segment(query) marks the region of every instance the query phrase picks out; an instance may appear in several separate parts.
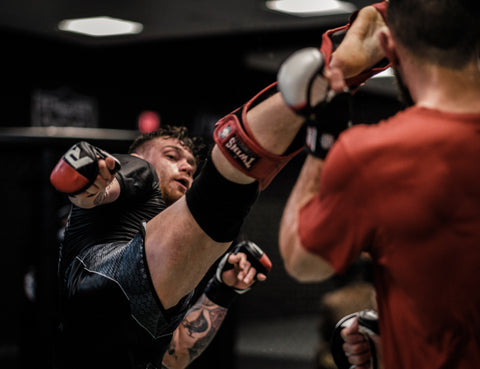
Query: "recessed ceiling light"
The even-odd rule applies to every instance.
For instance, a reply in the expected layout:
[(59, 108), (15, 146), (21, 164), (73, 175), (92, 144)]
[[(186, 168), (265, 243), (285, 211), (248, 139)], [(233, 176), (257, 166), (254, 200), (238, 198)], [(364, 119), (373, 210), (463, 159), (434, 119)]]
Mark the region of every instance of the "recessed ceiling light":
[(140, 23), (104, 16), (99, 17), (72, 19), (67, 19), (60, 22), (58, 28), (63, 31), (85, 34), (91, 36), (98, 37), (140, 33), (143, 29), (143, 25)]
[(343, 14), (348, 14), (356, 10), (355, 5), (345, 1), (329, 0), (273, 0), (269, 1), (266, 1), (266, 8), (276, 11), (290, 14), (304, 17), (311, 16), (319, 16)]

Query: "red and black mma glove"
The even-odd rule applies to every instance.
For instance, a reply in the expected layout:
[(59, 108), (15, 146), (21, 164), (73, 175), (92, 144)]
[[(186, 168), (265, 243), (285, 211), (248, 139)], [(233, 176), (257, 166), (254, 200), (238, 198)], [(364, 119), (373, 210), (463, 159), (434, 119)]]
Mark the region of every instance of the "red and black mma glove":
[(340, 369), (350, 369), (352, 366), (349, 362), (345, 352), (343, 349), (343, 345), (345, 342), (341, 336), (341, 331), (352, 324), (354, 318), (357, 317), (358, 320), (359, 330), (366, 338), (369, 342), (371, 356), (370, 363), (370, 368), (374, 369), (378, 369), (378, 361), (374, 343), (368, 335), (380, 335), (377, 311), (366, 309), (343, 317), (336, 325), (332, 333), (330, 341), (330, 347), (332, 356), (336, 365)]
[(111, 156), (115, 161), (115, 168), (109, 171), (113, 174), (120, 169), (120, 162), (114, 157), (103, 150), (84, 141), (81, 141), (72, 146), (60, 159), (51, 173), (50, 178), (51, 184), (60, 192), (73, 196), (84, 191), (94, 183), (99, 172), (98, 161), (99, 158), (104, 159)]
[(218, 265), (214, 276), (210, 280), (206, 287), (204, 292), (209, 299), (216, 304), (223, 307), (228, 308), (238, 296), (250, 290), (253, 285), (245, 289), (236, 289), (225, 284), (222, 279), (222, 273), (234, 268), (234, 265), (229, 263), (228, 259), (231, 254), (236, 254), (240, 252), (245, 254), (252, 267), (256, 269), (257, 273), (268, 274), (272, 267), (271, 261), (261, 248), (251, 241), (242, 241), (233, 247), (231, 251), (228, 252), (223, 256)]
[(316, 78), (323, 78), (322, 74), (325, 64), (325, 58), (318, 48), (305, 48), (294, 53), (282, 63), (277, 76), (279, 89), (286, 104), (297, 114), (306, 119), (305, 125), (306, 131), (305, 141), (307, 150), (311, 155), (324, 159), (341, 132), (351, 125), (351, 102), (352, 96), (350, 92), (335, 93), (327, 87), (322, 101), (313, 103), (311, 99), (313, 83)]

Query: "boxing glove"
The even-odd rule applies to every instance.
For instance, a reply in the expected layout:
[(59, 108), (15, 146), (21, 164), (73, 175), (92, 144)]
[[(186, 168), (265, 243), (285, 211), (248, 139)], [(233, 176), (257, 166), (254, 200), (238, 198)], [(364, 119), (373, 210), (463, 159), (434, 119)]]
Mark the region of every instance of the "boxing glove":
[(99, 172), (98, 163), (99, 158), (104, 159), (109, 156), (115, 160), (115, 165), (114, 169), (109, 171), (113, 174), (118, 171), (121, 166), (119, 161), (107, 152), (84, 141), (80, 141), (71, 147), (62, 157), (51, 172), (50, 179), (51, 184), (60, 192), (73, 196), (84, 191), (93, 184)]
[(230, 255), (239, 253), (240, 252), (245, 254), (252, 267), (256, 269), (257, 273), (261, 273), (267, 275), (270, 271), (272, 267), (271, 261), (261, 248), (251, 241), (242, 241), (234, 246), (231, 251), (227, 252), (221, 259), (218, 264), (215, 274), (209, 282), (205, 290), (205, 293), (212, 302), (224, 307), (229, 307), (238, 295), (242, 294), (250, 290), (253, 285), (245, 289), (238, 289), (228, 286), (223, 282), (222, 277), (223, 272), (227, 271), (234, 268), (234, 265), (228, 262)]

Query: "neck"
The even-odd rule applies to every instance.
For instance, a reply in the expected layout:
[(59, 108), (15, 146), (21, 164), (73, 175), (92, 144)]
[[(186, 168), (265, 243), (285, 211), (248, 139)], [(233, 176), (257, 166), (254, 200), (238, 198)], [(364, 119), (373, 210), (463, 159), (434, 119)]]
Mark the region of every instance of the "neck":
[(476, 60), (470, 63), (462, 69), (456, 70), (435, 65), (418, 62), (402, 63), (401, 72), (417, 106), (421, 106), (433, 109), (457, 113), (480, 113), (480, 71)]

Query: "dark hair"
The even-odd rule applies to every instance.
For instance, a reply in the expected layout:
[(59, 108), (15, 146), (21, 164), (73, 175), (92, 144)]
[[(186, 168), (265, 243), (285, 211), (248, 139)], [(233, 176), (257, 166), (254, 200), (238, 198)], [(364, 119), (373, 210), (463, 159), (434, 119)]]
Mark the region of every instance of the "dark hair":
[(479, 8), (478, 0), (390, 0), (388, 5), (387, 22), (392, 32), (399, 41), (415, 55), (424, 60), (443, 66), (456, 69), (464, 67), (475, 55), (480, 38), (480, 27), (478, 26)]
[(206, 145), (201, 137), (190, 137), (188, 128), (184, 126), (176, 126), (166, 125), (152, 132), (142, 134), (133, 141), (129, 148), (128, 153), (135, 153), (143, 144), (159, 137), (172, 138), (178, 139), (180, 141), (191, 151), (195, 158), (198, 166), (204, 160), (206, 153)]

